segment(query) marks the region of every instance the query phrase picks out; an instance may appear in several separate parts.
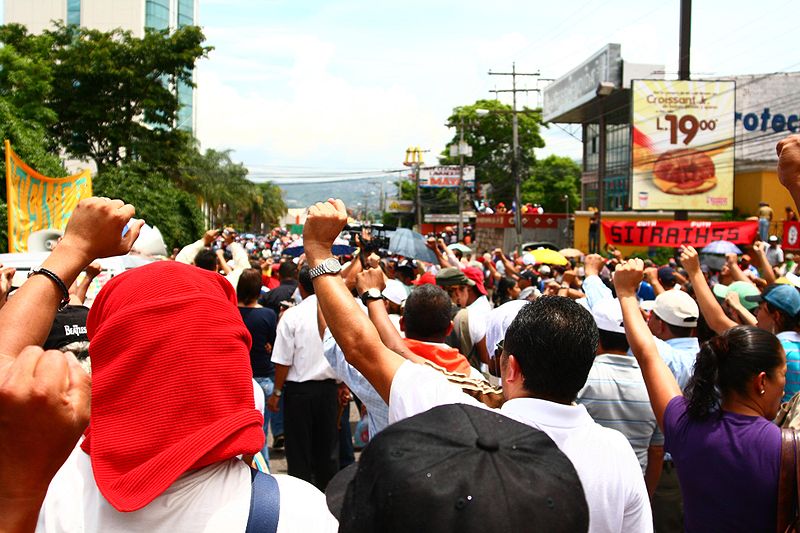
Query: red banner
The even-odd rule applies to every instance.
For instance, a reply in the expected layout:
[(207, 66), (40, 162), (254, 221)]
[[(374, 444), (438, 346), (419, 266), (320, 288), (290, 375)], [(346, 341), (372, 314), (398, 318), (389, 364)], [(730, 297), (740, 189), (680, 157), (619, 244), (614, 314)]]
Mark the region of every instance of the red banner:
[[(566, 217), (564, 213), (558, 214), (549, 213), (539, 214), (522, 213), (522, 225), (526, 228), (558, 228), (558, 223)], [(476, 227), (485, 228), (514, 228), (514, 213), (505, 213), (488, 215), (480, 214), (476, 217)]]
[(782, 248), (785, 250), (790, 250), (795, 251), (800, 250), (800, 222), (796, 221), (785, 221), (783, 226), (782, 241)]
[(628, 246), (652, 246), (675, 247), (685, 244), (700, 248), (713, 241), (724, 240), (739, 244), (751, 244), (757, 237), (757, 221), (735, 222), (670, 221), (608, 221), (602, 220), (602, 225), (606, 241), (610, 244)]

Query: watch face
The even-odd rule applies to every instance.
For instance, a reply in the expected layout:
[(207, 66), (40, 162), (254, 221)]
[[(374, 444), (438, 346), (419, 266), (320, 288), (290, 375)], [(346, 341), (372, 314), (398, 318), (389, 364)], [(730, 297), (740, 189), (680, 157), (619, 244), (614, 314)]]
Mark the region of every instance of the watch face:
[(341, 266), (339, 262), (336, 258), (331, 257), (325, 260), (324, 264), (326, 271), (333, 272), (338, 272), (341, 270)]
[(382, 295), (380, 290), (376, 288), (370, 288), (367, 292), (370, 298), (374, 298), (377, 299), (382, 298)]

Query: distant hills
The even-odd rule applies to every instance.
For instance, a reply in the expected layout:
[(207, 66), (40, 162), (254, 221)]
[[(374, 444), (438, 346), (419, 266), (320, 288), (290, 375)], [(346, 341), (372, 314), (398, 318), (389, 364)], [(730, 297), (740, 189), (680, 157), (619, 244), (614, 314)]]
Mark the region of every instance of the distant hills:
[(308, 183), (281, 183), (277, 180), (273, 180), (282, 189), (287, 207), (292, 208), (300, 208), (307, 207), (318, 201), (323, 201), (330, 197), (341, 198), (349, 208), (356, 208), (359, 203), (363, 205), (366, 201), (369, 211), (378, 211), (380, 207), (381, 184), (383, 184), (383, 193), (394, 198), (397, 194), (397, 185), (393, 182), (398, 178), (389, 178), (383, 176), (379, 178), (370, 178), (354, 180), (344, 180)]

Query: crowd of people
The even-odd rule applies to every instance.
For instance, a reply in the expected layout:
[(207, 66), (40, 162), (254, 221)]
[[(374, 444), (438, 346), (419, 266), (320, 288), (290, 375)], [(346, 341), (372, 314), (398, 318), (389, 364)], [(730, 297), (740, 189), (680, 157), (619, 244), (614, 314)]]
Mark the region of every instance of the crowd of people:
[[(800, 279), (794, 259), (773, 238), (755, 242), (747, 253), (710, 257), (686, 244), (665, 264), (625, 258), (615, 249), (574, 258), (565, 266), (542, 264), (529, 254), (473, 250), (433, 235), (428, 242), (435, 264), (361, 247), (343, 257), (332, 252), (349, 219), (344, 203), (335, 199), (310, 206), (303, 232), (302, 255), (286, 255), (294, 237), (277, 229), (268, 237), (238, 236), (230, 227), (211, 231), (166, 259), (135, 268), (108, 280), (88, 309), (82, 306), (99, 258), (128, 253), (143, 222), (129, 223), (135, 208), (115, 199), (92, 198), (77, 205), (60, 243), (24, 284), (9, 294), (11, 277), (0, 271), (4, 299), (0, 317), (0, 531), (472, 531), (775, 531), (796, 524), (796, 492), (784, 485), (784, 433), (774, 421), (782, 405), (800, 391)], [(798, 204), (800, 197), (800, 136), (789, 136), (778, 145), (780, 179)], [(356, 462), (350, 423), (351, 404), (358, 405), (368, 443)], [(285, 449), (288, 475), (269, 475), (269, 452)]]

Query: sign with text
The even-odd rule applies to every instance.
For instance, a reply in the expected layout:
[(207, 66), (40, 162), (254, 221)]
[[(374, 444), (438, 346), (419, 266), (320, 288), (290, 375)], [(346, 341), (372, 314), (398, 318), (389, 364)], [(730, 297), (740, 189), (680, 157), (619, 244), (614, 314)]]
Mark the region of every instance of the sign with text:
[(33, 232), (48, 229), (64, 230), (70, 216), (80, 200), (92, 196), (92, 181), (90, 171), (87, 169), (75, 175), (62, 178), (54, 178), (43, 176), (24, 163), (12, 150), (9, 142), (5, 140), (6, 158), (6, 176), (8, 219), (8, 252), (13, 253), (28, 252), (28, 238)]
[(612, 245), (635, 246), (659, 246), (675, 248), (685, 244), (701, 248), (714, 241), (724, 240), (739, 244), (749, 245), (753, 243), (757, 235), (757, 221), (733, 222), (675, 221), (664, 220), (654, 221), (610, 221), (602, 220), (602, 226), (606, 241)]
[(633, 168), (631, 202), (633, 210), (698, 210), (717, 211), (732, 210), (733, 203), (735, 81), (632, 80), (632, 158)]
[[(458, 188), (461, 175), (461, 168), (457, 165), (451, 165), (447, 166), (425, 167), (419, 169), (420, 177), (420, 187), (435, 188)], [(464, 188), (474, 188), (475, 182), (475, 171), (474, 166), (464, 166), (463, 170), (464, 184)]]

